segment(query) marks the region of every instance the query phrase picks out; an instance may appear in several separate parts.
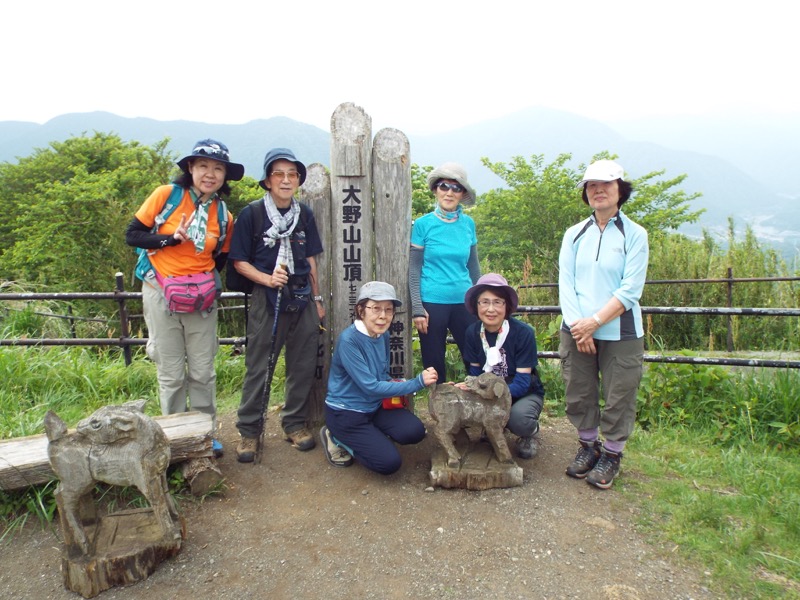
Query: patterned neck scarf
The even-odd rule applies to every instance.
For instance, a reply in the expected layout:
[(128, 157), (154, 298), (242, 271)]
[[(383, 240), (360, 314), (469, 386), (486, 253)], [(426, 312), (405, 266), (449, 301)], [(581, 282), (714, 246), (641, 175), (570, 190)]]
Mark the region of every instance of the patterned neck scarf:
[(449, 222), (456, 221), (462, 213), (463, 209), (460, 203), (457, 207), (455, 211), (444, 211), (437, 203), (437, 205), (433, 212), (439, 217), (444, 220)]
[(508, 320), (504, 320), (497, 334), (496, 345), (490, 348), (486, 337), (485, 326), (481, 323), (480, 336), (483, 349), (486, 357), (486, 361), (483, 367), (483, 372), (492, 372), (497, 375), (504, 377), (508, 375), (508, 369), (504, 357), (505, 352), (502, 347), (507, 337), (509, 330), (509, 325)]
[(195, 206), (195, 210), (190, 220), (190, 224), (187, 230), (187, 237), (194, 243), (196, 254), (201, 254), (204, 250), (206, 242), (209, 212), (212, 202), (219, 197), (216, 193), (211, 196), (207, 202), (203, 203), (200, 201), (200, 197), (194, 189), (190, 188), (190, 194)]
[(264, 240), (265, 245), (271, 248), (280, 240), (280, 245), (276, 265), (285, 265), (290, 275), (295, 273), (293, 255), (290, 242), (290, 237), (300, 218), (300, 207), (298, 202), (292, 198), (289, 210), (282, 216), (278, 210), (269, 192), (266, 192), (264, 199), (267, 215), (272, 225), (265, 235)]

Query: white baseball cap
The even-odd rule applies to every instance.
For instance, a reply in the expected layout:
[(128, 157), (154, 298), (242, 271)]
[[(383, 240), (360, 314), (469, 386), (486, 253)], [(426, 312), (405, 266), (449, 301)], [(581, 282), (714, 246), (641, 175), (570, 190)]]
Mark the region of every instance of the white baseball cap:
[(624, 169), (618, 164), (611, 160), (603, 159), (595, 162), (589, 165), (582, 179), (576, 187), (581, 188), (587, 181), (601, 181), (605, 182), (612, 181), (619, 179), (624, 179)]

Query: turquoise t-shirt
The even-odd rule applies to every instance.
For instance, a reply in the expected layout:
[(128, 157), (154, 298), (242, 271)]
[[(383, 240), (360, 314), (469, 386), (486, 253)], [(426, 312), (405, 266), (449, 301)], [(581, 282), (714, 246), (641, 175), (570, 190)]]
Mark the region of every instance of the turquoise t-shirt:
[(467, 265), (471, 248), (478, 243), (473, 219), (462, 213), (456, 221), (446, 223), (431, 212), (421, 217), (414, 222), (411, 235), (411, 244), (425, 249), (420, 279), (420, 292), (422, 301), (437, 304), (463, 304), (465, 294), (472, 284)]

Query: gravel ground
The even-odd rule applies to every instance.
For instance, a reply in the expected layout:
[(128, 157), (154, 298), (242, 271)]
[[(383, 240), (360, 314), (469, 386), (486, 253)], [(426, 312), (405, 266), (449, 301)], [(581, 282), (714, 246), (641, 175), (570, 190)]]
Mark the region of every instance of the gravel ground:
[[(262, 465), (237, 464), (234, 449), (237, 437), (232, 413), (220, 419), (227, 454), (218, 462), (229, 483), (225, 495), (181, 504), (188, 530), (181, 553), (161, 565), (150, 578), (130, 587), (110, 589), (98, 596), (103, 599), (294, 598), (316, 599), (487, 598), (706, 599), (717, 598), (708, 575), (680, 562), (670, 549), (650, 545), (634, 526), (637, 513), (616, 490), (601, 491), (563, 474), (576, 449), (574, 430), (564, 419), (552, 419), (542, 425), (539, 454), (531, 460), (517, 462), (525, 470), (523, 487), (479, 492), (430, 488), (428, 474), (435, 441), (430, 435), (418, 446), (403, 448), (404, 466), (389, 478), (373, 474), (357, 465), (346, 469), (330, 467), (319, 447), (303, 454), (284, 442), (275, 416), (270, 417)], [(64, 589), (60, 571), (59, 539), (54, 532), (29, 526), (0, 547), (0, 599), (69, 599), (81, 597)], [(623, 466), (622, 481), (641, 476)]]

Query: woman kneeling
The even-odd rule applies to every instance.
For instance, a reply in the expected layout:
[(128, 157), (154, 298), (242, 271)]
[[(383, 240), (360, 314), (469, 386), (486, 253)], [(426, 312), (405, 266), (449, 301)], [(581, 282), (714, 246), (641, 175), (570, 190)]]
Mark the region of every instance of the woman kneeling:
[(364, 284), (359, 291), (355, 308), (355, 322), (343, 331), (337, 340), (330, 370), (325, 411), (326, 425), (321, 428), (320, 436), (325, 454), (331, 464), (342, 467), (350, 466), (354, 459), (370, 470), (387, 475), (396, 472), (401, 466), (401, 458), (395, 444), (411, 444), (420, 442), (426, 434), (422, 421), (409, 410), (384, 408), (384, 398), (400, 397), (416, 392), (436, 382), (438, 373), (431, 366), (413, 379), (406, 381), (392, 381), (390, 377), (389, 330), (397, 307), (402, 306), (393, 286), (385, 282), (373, 281)]

